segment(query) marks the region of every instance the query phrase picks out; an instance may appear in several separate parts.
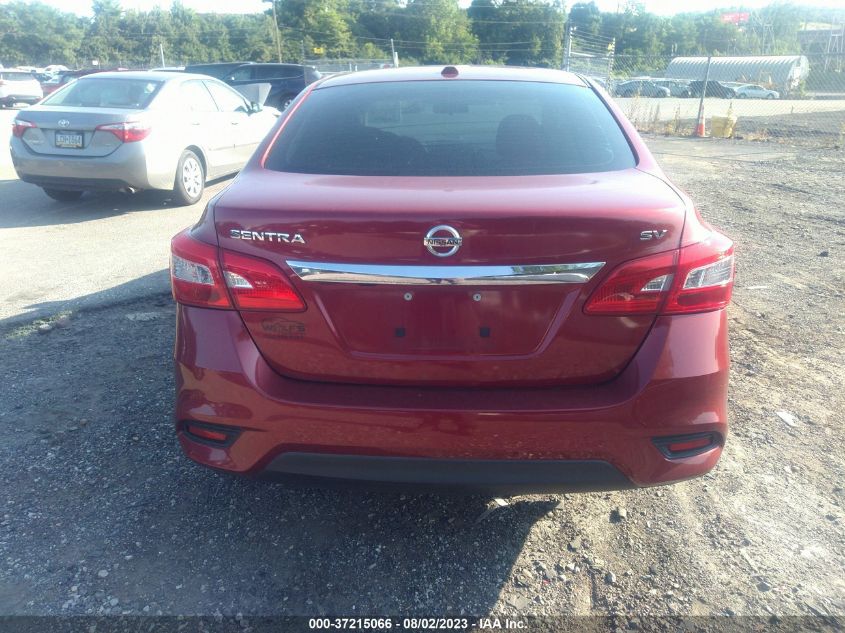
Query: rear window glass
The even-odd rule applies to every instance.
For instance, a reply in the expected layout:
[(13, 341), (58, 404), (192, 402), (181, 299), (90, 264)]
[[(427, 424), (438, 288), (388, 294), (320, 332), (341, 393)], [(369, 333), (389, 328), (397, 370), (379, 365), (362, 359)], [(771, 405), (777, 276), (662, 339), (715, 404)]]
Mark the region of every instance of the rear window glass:
[(6, 71), (4, 72), (0, 72), (0, 79), (10, 81), (26, 81), (35, 80), (35, 78), (32, 74), (24, 72), (10, 72)]
[(82, 77), (64, 90), (53, 93), (43, 101), (40, 105), (55, 106), (101, 107), (108, 108), (142, 109), (146, 108), (161, 86), (161, 82), (141, 79), (106, 78), (88, 78)]
[(309, 96), (284, 129), (264, 164), (267, 169), (289, 172), (345, 175), (402, 176), (497, 176), (582, 173), (617, 170), (635, 166), (635, 158), (622, 131), (606, 107), (588, 87), (552, 83), (464, 80), (372, 83), (318, 89)]

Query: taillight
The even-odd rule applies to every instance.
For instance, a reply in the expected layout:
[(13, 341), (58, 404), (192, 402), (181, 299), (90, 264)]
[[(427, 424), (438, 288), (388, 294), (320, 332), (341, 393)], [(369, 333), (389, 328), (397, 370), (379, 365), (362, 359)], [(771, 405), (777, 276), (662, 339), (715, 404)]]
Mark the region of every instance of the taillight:
[(203, 307), (231, 309), (232, 307), (218, 262), (218, 248), (198, 241), (190, 237), (187, 229), (174, 237), (171, 242), (171, 264), (170, 269), (173, 297), (178, 303)]
[(25, 120), (15, 119), (13, 122), (13, 137), (21, 138), (27, 129), (36, 128), (36, 124)]
[(669, 251), (651, 256), (629, 261), (613, 270), (610, 275), (592, 294), (585, 307), (585, 313), (600, 315), (654, 314), (662, 304), (673, 281), (677, 258), (677, 251)]
[(266, 310), (292, 312), (305, 310), (305, 304), (282, 271), (268, 261), (228, 251), (222, 251), (222, 261), (226, 283), (238, 309), (249, 310)]
[(662, 313), (669, 314), (676, 314), (711, 311), (723, 308), (730, 302), (734, 278), (734, 246), (732, 241), (724, 235), (714, 232), (705, 240), (697, 244), (680, 249), (679, 275), (676, 284), (668, 298)]
[(171, 240), (171, 283), (174, 298), (178, 303), (202, 307), (232, 309), (231, 295), (235, 307), (243, 310), (262, 310), (288, 312), (303, 311), (306, 306), (283, 272), (266, 260), (228, 251), (219, 252), (218, 248), (193, 239), (186, 229)]
[(144, 139), (151, 133), (151, 127), (145, 123), (136, 121), (134, 122), (124, 122), (112, 124), (105, 124), (97, 126), (95, 130), (110, 132), (123, 142), (136, 142)]
[(609, 276), (591, 295), (584, 308), (586, 313), (596, 315), (678, 314), (712, 311), (722, 308), (729, 303), (732, 291), (734, 268), (733, 243), (725, 236), (715, 232), (705, 240), (695, 245), (626, 262), (612, 271)]

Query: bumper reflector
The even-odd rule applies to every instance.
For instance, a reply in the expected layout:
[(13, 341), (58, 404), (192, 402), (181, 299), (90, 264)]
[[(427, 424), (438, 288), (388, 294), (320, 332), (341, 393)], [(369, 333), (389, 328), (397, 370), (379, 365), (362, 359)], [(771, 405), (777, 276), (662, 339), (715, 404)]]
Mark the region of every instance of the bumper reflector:
[(653, 442), (666, 458), (675, 459), (694, 456), (708, 451), (721, 444), (721, 436), (716, 433), (697, 433), (695, 434), (655, 438), (654, 437)]
[(240, 432), (236, 429), (189, 421), (185, 421), (182, 427), (184, 432), (193, 440), (222, 446), (226, 446), (232, 443)]

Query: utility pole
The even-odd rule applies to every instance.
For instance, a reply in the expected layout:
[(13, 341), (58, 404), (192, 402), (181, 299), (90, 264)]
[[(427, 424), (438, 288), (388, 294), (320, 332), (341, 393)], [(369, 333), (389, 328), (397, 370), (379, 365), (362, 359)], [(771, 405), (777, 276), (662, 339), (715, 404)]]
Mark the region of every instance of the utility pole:
[(160, 50), (161, 66), (164, 67), (166, 66), (165, 61), (162, 41), (160, 39), (159, 48)]
[(301, 49), (301, 63), (304, 64), (306, 59), (306, 55), (304, 39), (300, 41)]
[(277, 52), (278, 62), (281, 63), (282, 61), (281, 42), (281, 37), (279, 28), (278, 23), (276, 11), (276, 4), (275, 0), (262, 0), (262, 2), (270, 2), (272, 5), (273, 20), (274, 30), (274, 36)]
[(571, 21), (568, 19), (565, 25), (564, 40), (564, 51), (563, 70), (570, 71), (570, 63), (572, 48), (572, 30)]
[(695, 136), (700, 137), (706, 137), (704, 107), (704, 100), (708, 86), (710, 69), (712, 61), (712, 55), (708, 55), (707, 64), (705, 73), (704, 82), (702, 87), (699, 105), (698, 118), (697, 126)]
[(399, 62), (397, 53), (395, 49), (394, 42), (393, 38), (390, 38), (391, 51), (392, 57), (393, 66), (396, 67), (394, 68), (399, 67)]

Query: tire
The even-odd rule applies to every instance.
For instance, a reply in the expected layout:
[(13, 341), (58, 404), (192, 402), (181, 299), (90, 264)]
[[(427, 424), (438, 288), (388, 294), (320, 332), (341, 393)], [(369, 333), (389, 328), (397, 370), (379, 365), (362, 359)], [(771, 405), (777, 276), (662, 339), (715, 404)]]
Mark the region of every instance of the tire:
[(83, 191), (77, 190), (63, 190), (59, 189), (43, 188), (44, 193), (49, 197), (57, 201), (64, 202), (71, 202), (80, 199), (83, 194)]
[(205, 184), (205, 174), (202, 162), (194, 151), (185, 150), (178, 161), (173, 192), (174, 201), (181, 206), (188, 206), (196, 203), (201, 199)]
[(769, 93), (766, 97), (766, 99), (773, 100), (775, 98), (774, 95), (770, 94)]
[(746, 99), (747, 97), (747, 95), (745, 94), (739, 94), (737, 97), (741, 99)]

